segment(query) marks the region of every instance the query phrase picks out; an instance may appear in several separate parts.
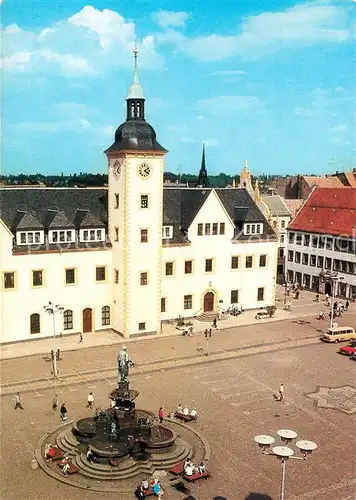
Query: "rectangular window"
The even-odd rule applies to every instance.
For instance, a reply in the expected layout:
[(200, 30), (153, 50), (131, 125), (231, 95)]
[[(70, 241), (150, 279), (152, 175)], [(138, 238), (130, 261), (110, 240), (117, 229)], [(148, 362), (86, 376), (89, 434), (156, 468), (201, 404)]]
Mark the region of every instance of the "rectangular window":
[[(71, 242), (72, 240), (72, 232), (70, 231), (66, 231), (66, 238), (67, 242)], [(35, 235), (36, 237), (36, 232)]]
[(290, 232), (288, 237), (289, 241), (289, 243), (293, 244), (294, 242), (295, 233), (294, 232)]
[(316, 256), (314, 255), (310, 255), (310, 266), (315, 267), (316, 265)]
[(161, 312), (166, 312), (166, 298), (161, 298)]
[(224, 235), (225, 233), (225, 223), (220, 223), (220, 232), (219, 230), (220, 235)]
[(21, 244), (25, 244), (26, 242), (26, 233), (22, 232), (20, 234), (20, 240)]
[(41, 287), (43, 284), (43, 271), (41, 270), (34, 270), (36, 271), (32, 271), (32, 286), (35, 287)]
[(65, 231), (59, 231), (59, 241), (61, 242), (65, 242)]
[(329, 237), (327, 237), (326, 242), (326, 249), (331, 250), (333, 249), (333, 238)]
[(308, 265), (309, 257), (310, 256), (306, 253), (303, 253), (302, 256), (302, 264), (304, 265)]
[(326, 257), (325, 260), (325, 269), (330, 270), (331, 270), (332, 266), (331, 267), (332, 259), (328, 257)]
[(313, 248), (317, 248), (318, 246), (318, 236), (314, 236), (313, 234), (312, 239), (312, 246)]
[(114, 208), (117, 209), (119, 208), (119, 195), (120, 194), (116, 193), (114, 195)]
[(337, 259), (334, 259), (333, 264), (333, 270), (338, 271), (340, 270), (341, 266), (341, 261)]
[(288, 252), (288, 261), (293, 262), (294, 258), (294, 252), (290, 250)]
[(296, 235), (296, 245), (301, 245), (302, 243), (302, 234), (298, 233)]
[(211, 227), (210, 223), (206, 223), (205, 226), (205, 235), (210, 235)]
[(218, 233), (218, 223), (213, 223), (212, 232), (213, 235), (217, 235)]
[(249, 224), (248, 223), (245, 227), (245, 234), (251, 234), (251, 225)]
[(119, 240), (119, 228), (117, 227), (115, 227), (115, 242), (118, 242)]
[(141, 195), (141, 208), (148, 208), (149, 204), (149, 202), (148, 195)]
[(106, 280), (106, 267), (96, 267), (96, 280), (97, 282), (101, 282)]
[(36, 313), (35, 313), (30, 316), (30, 332), (31, 334), (35, 334), (40, 333), (40, 315)]
[(213, 259), (206, 259), (205, 262), (205, 272), (212, 272), (213, 270)]
[[(40, 234), (39, 232), (35, 232), (35, 243), (40, 243)], [(72, 233), (70, 232), (69, 232), (70, 234)]]
[(260, 255), (259, 262), (259, 267), (266, 267), (267, 265), (267, 255)]
[(192, 274), (193, 265), (193, 261), (189, 260), (190, 261), (185, 261), (185, 266), (184, 270), (185, 274)]
[(231, 294), (230, 303), (233, 304), (237, 304), (239, 300), (239, 291), (237, 290), (231, 290)]
[(95, 230), (90, 230), (90, 241), (95, 241)]
[(319, 239), (319, 248), (324, 249), (325, 245), (325, 237), (320, 236)]
[(3, 283), (4, 289), (14, 289), (15, 287), (15, 273), (13, 272), (5, 272), (3, 275)]
[(285, 235), (280, 235), (280, 243), (284, 243), (285, 239)]
[(76, 277), (75, 268), (70, 268), (72, 269), (66, 269), (65, 272), (65, 283), (68, 284), (75, 284), (76, 280)]
[(231, 259), (231, 269), (238, 269), (239, 265), (239, 257), (237, 256), (232, 256)]
[(256, 230), (256, 228), (255, 224), (252, 224), (251, 227), (251, 233), (254, 234), (255, 234)]
[(96, 230), (96, 240), (98, 241), (102, 241), (103, 239), (102, 234), (103, 230), (99, 229), (100, 230)]
[(257, 295), (257, 300), (259, 301), (263, 301), (264, 299), (264, 288), (262, 287), (260, 288), (258, 288)]
[(317, 259), (317, 267), (322, 268), (323, 268), (324, 262), (324, 257), (322, 256), (318, 256)]
[(140, 322), (138, 326), (139, 331), (144, 331), (146, 328), (146, 323), (144, 322)]
[(29, 244), (33, 244), (34, 239), (33, 237), (33, 233), (28, 233), (28, 242)]
[(165, 275), (168, 276), (173, 276), (174, 268), (174, 263), (172, 262), (166, 262), (165, 267)]
[(148, 230), (146, 229), (141, 229), (141, 243), (147, 243), (148, 241)]
[(119, 272), (116, 268), (114, 271), (114, 280), (115, 284), (118, 284), (119, 282)]
[(287, 221), (283, 220), (281, 222), (281, 227), (283, 230), (286, 226), (286, 222)]
[(198, 224), (197, 232), (198, 236), (204, 235), (203, 234), (203, 224), (201, 223)]
[(304, 246), (309, 246), (310, 244), (310, 235), (304, 235)]
[(192, 300), (192, 295), (184, 295), (184, 309), (192, 309), (193, 305)]
[(295, 262), (299, 264), (301, 261), (301, 252), (295, 252)]
[(246, 256), (245, 263), (245, 268), (252, 268), (253, 264), (253, 257), (251, 256)]
[(148, 274), (147, 272), (143, 272), (141, 273), (140, 274), (140, 285), (143, 286), (148, 285)]
[(88, 230), (84, 230), (83, 233), (83, 239), (84, 241), (88, 241), (89, 239), (89, 232)]
[(283, 258), (284, 256), (284, 248), (279, 248), (279, 258)]

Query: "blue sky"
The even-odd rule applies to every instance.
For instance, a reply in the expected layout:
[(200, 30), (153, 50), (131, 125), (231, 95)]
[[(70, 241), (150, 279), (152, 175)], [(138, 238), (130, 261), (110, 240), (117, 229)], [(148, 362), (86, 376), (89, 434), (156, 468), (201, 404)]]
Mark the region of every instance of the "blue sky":
[(2, 173), (36, 173), (106, 172), (106, 158), (102, 152), (112, 143), (114, 131), (125, 118), (125, 100), (132, 77), (132, 51), (136, 38), (139, 48), (140, 80), (146, 96), (146, 118), (156, 130), (159, 142), (170, 151), (166, 158), (166, 171), (196, 173), (200, 166), (202, 142), (205, 141), (208, 173), (239, 173), (246, 158), (253, 174), (326, 173), (355, 166), (355, 38), (354, 17), (356, 5), (352, 0), (296, 2), (284, 0), (265, 2), (258, 0), (163, 1), (125, 0), (94, 0), (89, 3), (77, 0), (0, 0), (2, 12), (3, 125)]

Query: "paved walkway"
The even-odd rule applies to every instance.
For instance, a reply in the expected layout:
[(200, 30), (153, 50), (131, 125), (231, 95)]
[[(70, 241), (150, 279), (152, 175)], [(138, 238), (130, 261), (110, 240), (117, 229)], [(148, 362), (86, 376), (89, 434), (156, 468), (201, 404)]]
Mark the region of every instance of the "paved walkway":
[[(119, 335), (112, 331), (90, 333), (83, 334), (83, 342), (79, 343), (78, 335), (72, 335), (64, 336), (55, 342), (52, 337), (43, 339), (8, 344), (0, 346), (0, 360), (16, 358), (50, 353), (51, 349), (57, 349), (59, 346), (62, 352), (75, 351), (82, 349), (142, 341), (150, 337), (146, 336), (140, 336), (130, 339), (124, 339)], [(231, 329), (248, 325), (268, 323), (305, 317), (316, 316), (322, 307), (326, 308), (324, 303), (318, 304), (314, 302), (315, 294), (310, 292), (304, 292), (299, 300), (292, 300), (292, 311), (288, 312), (283, 309), (284, 296), (282, 287), (278, 286), (276, 300), (277, 311), (274, 317), (261, 320), (255, 320), (256, 310), (250, 310), (237, 317), (229, 315), (227, 319), (218, 321), (219, 330)], [(169, 324), (164, 324), (161, 333), (155, 336), (156, 339), (167, 337), (181, 336), (181, 332), (173, 325)], [(192, 320), (194, 332), (198, 334), (211, 327), (211, 323), (196, 320)]]

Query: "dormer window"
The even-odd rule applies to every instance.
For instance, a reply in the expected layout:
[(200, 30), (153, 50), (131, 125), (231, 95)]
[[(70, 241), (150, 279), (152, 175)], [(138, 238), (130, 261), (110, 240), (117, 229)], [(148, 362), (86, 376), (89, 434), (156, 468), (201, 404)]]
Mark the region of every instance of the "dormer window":
[(71, 243), (75, 241), (75, 229), (71, 229), (69, 230), (50, 230), (48, 236), (49, 242), (50, 244), (63, 243)]
[(162, 238), (165, 239), (172, 239), (173, 237), (173, 226), (163, 226), (162, 229)]
[(252, 223), (250, 224), (244, 224), (244, 235), (248, 235), (261, 234), (263, 233), (263, 223)]
[(81, 229), (80, 232), (80, 242), (96, 242), (105, 241), (105, 229), (103, 228), (101, 229)]
[(17, 245), (30, 245), (43, 244), (44, 242), (44, 232), (42, 231), (18, 231), (16, 235), (16, 241)]

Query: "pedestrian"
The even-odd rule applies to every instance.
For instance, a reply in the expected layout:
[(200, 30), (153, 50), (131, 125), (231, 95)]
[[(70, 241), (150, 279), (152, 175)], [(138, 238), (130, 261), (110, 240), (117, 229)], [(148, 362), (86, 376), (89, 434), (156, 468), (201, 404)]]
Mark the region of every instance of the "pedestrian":
[(284, 385), (282, 382), (279, 388), (279, 401), (283, 401), (284, 397)]
[(15, 409), (22, 408), (20, 409), (24, 410), (23, 403), (22, 405), (22, 400), (19, 392), (17, 392), (15, 398), (15, 405), (14, 409), (17, 410)]
[(79, 334), (79, 338), (78, 343), (83, 343), (83, 335), (81, 331)]
[(160, 407), (158, 412), (158, 416), (160, 421), (160, 423), (162, 423), (164, 418), (164, 412), (162, 407)]
[(213, 320), (212, 325), (213, 328), (217, 329), (217, 320), (216, 316)]
[(208, 333), (209, 335), (208, 329), (205, 329), (205, 332), (204, 332), (206, 340), (208, 337)]
[(60, 408), (60, 417), (62, 421), (66, 421), (67, 419), (67, 409), (64, 402), (63, 402)]
[(316, 294), (315, 302), (319, 302), (319, 293)]
[(190, 326), (189, 329), (189, 336), (193, 336), (194, 334), (193, 326)]
[(57, 394), (55, 394), (52, 401), (52, 410), (55, 411), (58, 409), (58, 398)]
[(89, 392), (87, 400), (87, 408), (92, 409), (93, 407), (94, 401), (94, 397), (92, 392)]
[(349, 307), (349, 300), (347, 300), (345, 304), (345, 310), (347, 311)]
[(212, 330), (210, 327), (209, 332), (209, 338), (213, 337), (212, 336)]

